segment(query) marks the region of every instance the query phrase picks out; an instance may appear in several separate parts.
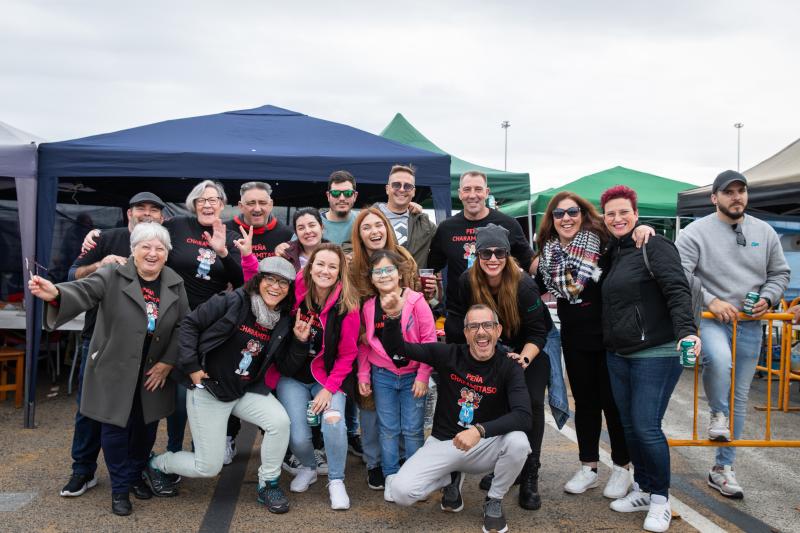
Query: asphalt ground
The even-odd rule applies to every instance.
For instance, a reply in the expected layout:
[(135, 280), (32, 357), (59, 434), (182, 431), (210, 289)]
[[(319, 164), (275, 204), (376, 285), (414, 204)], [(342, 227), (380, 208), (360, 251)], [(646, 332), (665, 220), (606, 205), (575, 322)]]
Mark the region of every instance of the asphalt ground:
[[(432, 494), (429, 500), (405, 509), (383, 501), (382, 491), (371, 491), (365, 483), (365, 467), (358, 458), (349, 456), (346, 483), (353, 507), (348, 512), (330, 510), (324, 476), (304, 494), (290, 494), (291, 512), (273, 516), (255, 501), (260, 433), (246, 424), (238, 440), (239, 448), (235, 461), (216, 479), (184, 479), (179, 497), (133, 500), (134, 514), (124, 518), (110, 514), (110, 485), (102, 458), (98, 469), (99, 485), (79, 498), (63, 498), (57, 494), (69, 477), (74, 397), (65, 396), (66, 383), (53, 386), (45, 380), (41, 384), (36, 429), (22, 430), (22, 412), (9, 400), (0, 404), (0, 532), (43, 531), (47, 532), (106, 531), (242, 532), (276, 530), (291, 532), (340, 530), (350, 532), (401, 531), (433, 531), (448, 532), (481, 531), (483, 492), (478, 489), (478, 477), (469, 476), (464, 485), (465, 509), (455, 515), (439, 510), (439, 494)], [(740, 449), (736, 472), (746, 492), (744, 501), (727, 500), (706, 486), (707, 472), (713, 458), (713, 448), (672, 448), (672, 501), (675, 514), (670, 531), (800, 531), (800, 489), (800, 450), (783, 448)], [(510, 531), (640, 531), (644, 513), (621, 514), (611, 511), (601, 489), (610, 472), (608, 466), (600, 465), (601, 486), (577, 497), (563, 493), (563, 485), (578, 467), (572, 422), (560, 433), (549, 423), (545, 432), (540, 480), (543, 505), (540, 511), (525, 511), (516, 505), (517, 489), (513, 488), (504, 503)], [(690, 372), (685, 372), (671, 402), (664, 426), (669, 437), (685, 437), (690, 434), (692, 381)], [(800, 413), (773, 414), (773, 438), (800, 438)], [(750, 409), (747, 436), (757, 437), (763, 430), (763, 413)], [(752, 403), (763, 403), (764, 380), (754, 382)], [(165, 424), (161, 424), (155, 450), (163, 451), (166, 441)], [(282, 475), (281, 484), (288, 493), (289, 475)], [(795, 403), (800, 402), (796, 384), (792, 387)], [(707, 421), (701, 417), (701, 433)]]

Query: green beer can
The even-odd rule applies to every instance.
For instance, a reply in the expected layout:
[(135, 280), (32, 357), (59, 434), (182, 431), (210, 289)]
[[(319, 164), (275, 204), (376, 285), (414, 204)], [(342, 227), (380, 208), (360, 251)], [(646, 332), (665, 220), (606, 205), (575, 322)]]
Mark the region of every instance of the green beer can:
[(696, 353), (695, 348), (696, 342), (691, 340), (684, 340), (680, 342), (681, 354), (681, 365), (688, 368), (693, 368), (696, 363)]
[(759, 299), (759, 294), (751, 291), (747, 293), (745, 298), (743, 302), (743, 311), (745, 314), (752, 315), (753, 313), (753, 308)]
[(315, 413), (313, 409), (313, 400), (308, 402), (307, 406), (306, 417), (308, 425), (313, 427), (320, 425), (320, 418), (319, 414)]

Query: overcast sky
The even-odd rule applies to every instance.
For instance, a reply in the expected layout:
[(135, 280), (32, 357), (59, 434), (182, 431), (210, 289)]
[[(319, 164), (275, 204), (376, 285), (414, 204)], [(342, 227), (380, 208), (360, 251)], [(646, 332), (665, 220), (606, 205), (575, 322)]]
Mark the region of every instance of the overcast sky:
[(65, 140), (164, 120), (271, 104), (379, 133), (398, 111), (440, 147), (466, 160), (503, 169), (503, 120), (509, 120), (508, 170), (530, 172), (534, 192), (617, 164), (696, 184), (708, 184), (719, 171), (736, 167), (736, 122), (743, 122), (741, 166), (744, 171), (800, 137), (799, 1), (643, 1), (397, 2), (274, 2), (270, 1), (188, 2), (54, 2), (0, 0), (0, 120), (50, 140)]

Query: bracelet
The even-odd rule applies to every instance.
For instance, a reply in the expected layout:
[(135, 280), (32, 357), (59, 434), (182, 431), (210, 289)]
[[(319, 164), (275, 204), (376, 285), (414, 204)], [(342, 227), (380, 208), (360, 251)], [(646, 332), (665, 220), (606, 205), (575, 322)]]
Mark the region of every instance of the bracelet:
[(485, 428), (480, 423), (477, 423), (473, 424), (473, 427), (477, 429), (481, 438), (485, 438)]

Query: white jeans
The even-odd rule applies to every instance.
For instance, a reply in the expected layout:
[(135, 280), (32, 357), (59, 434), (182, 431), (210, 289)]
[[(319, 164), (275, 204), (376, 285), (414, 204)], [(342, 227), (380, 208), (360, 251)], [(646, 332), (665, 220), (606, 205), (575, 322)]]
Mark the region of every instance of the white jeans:
[(264, 483), (279, 478), (281, 470), (281, 464), (289, 442), (289, 417), (281, 404), (272, 394), (266, 395), (247, 393), (240, 399), (230, 402), (223, 402), (216, 399), (204, 389), (190, 389), (187, 393), (186, 407), (188, 419), (195, 448), (194, 452), (181, 451), (176, 453), (168, 452), (156, 457), (153, 464), (162, 472), (173, 473), (192, 478), (216, 476), (222, 468), (226, 441), (227, 421), (231, 414), (251, 423), (266, 431), (261, 446), (261, 464), (258, 470), (259, 483)]
[(441, 441), (431, 436), (426, 440), (424, 445), (405, 462), (393, 479), (391, 486), (391, 495), (397, 504), (407, 506), (424, 499), (431, 493), (451, 483), (450, 472), (461, 472), (479, 475), (494, 472), (494, 478), (488, 494), (490, 498), (502, 499), (505, 495), (521, 471), (531, 449), (525, 432), (515, 431), (504, 435), (481, 439), (473, 448), (465, 452), (455, 447), (452, 440)]

